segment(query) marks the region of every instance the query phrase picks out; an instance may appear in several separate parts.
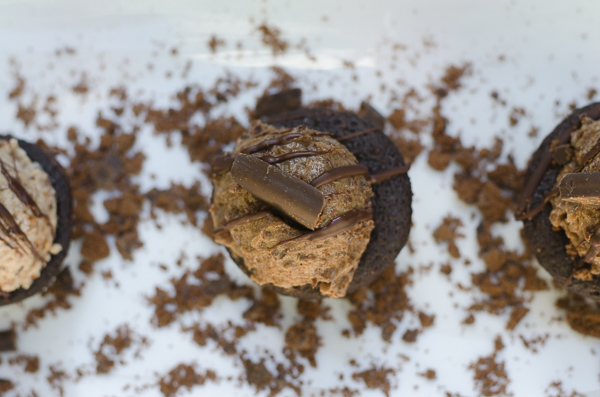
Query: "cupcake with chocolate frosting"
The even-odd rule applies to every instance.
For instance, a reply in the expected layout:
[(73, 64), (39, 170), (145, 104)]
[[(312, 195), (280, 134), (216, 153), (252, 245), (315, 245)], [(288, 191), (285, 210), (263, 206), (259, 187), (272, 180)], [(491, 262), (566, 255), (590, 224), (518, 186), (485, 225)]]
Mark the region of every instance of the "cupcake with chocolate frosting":
[[(239, 139), (233, 152), (219, 159), (213, 166), (213, 197), (210, 211), (215, 229), (215, 241), (226, 246), (235, 262), (258, 284), (272, 287), (278, 292), (303, 298), (342, 297), (369, 283), (391, 265), (407, 238), (410, 225), (411, 189), (406, 173), (408, 169), (396, 147), (379, 129), (354, 114), (327, 110), (302, 110), (255, 123), (251, 130)], [(383, 208), (391, 202), (395, 202), (395, 207)]]
[(525, 235), (533, 249), (540, 263), (558, 282), (574, 292), (600, 301), (600, 102), (576, 110), (555, 128), (553, 132), (545, 139), (532, 157), (526, 173), (526, 180), (517, 216), (524, 221)]
[(0, 141), (0, 258), (0, 304), (14, 303), (43, 290), (53, 282), (58, 273), (69, 246), (71, 230), (71, 198), (69, 184), (63, 169), (53, 158), (37, 146), (8, 136), (1, 136)]

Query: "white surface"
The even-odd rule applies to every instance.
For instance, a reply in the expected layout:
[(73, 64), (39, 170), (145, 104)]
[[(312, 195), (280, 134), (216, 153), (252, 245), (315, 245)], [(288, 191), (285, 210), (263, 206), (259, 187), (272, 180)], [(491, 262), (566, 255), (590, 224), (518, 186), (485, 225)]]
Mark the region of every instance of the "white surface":
[[(334, 97), (353, 109), (367, 97), (385, 115), (398, 106), (390, 89), (401, 94), (413, 86), (427, 99), (427, 85), (438, 80), (448, 64), (472, 63), (472, 75), (463, 80), (464, 88), (446, 99), (443, 114), (449, 118), (449, 133), (460, 134), (465, 145), (488, 146), (495, 134), (505, 139), (504, 156), (512, 154), (521, 168), (542, 139), (568, 111), (568, 103), (585, 104), (587, 90), (598, 85), (600, 26), (597, 21), (600, 4), (595, 1), (368, 1), (243, 1), (231, 2), (187, 1), (170, 2), (0, 1), (0, 129), (33, 141), (39, 134), (16, 119), (16, 104), (7, 100), (16, 71), (28, 81), (24, 102), (56, 94), (60, 128), (40, 135), (51, 144), (65, 145), (65, 126), (74, 125), (93, 138), (99, 136), (95, 121), (98, 109), (109, 110), (108, 89), (125, 84), (133, 97), (166, 107), (175, 92), (191, 82), (206, 88), (228, 71), (244, 80), (252, 77), (259, 85), (214, 110), (216, 114), (230, 114), (247, 124), (244, 107), (252, 105), (272, 75), (267, 66), (282, 65), (299, 80), (306, 101)], [(442, 173), (432, 172), (423, 153), (410, 171), (414, 195), (412, 240), (416, 254), (403, 250), (397, 261), (397, 270), (434, 264), (431, 272), (416, 271), (408, 295), (415, 308), (436, 315), (434, 327), (425, 331), (415, 345), (401, 342), (402, 331), (418, 322), (414, 315), (405, 316), (389, 345), (381, 341), (380, 330), (370, 325), (360, 338), (342, 339), (339, 332), (347, 327), (347, 301), (326, 301), (336, 322), (317, 322), (323, 343), (317, 354), (318, 369), (306, 367), (304, 395), (343, 385), (360, 389), (365, 396), (383, 395), (352, 379), (348, 360), (355, 359), (365, 370), (372, 363), (398, 369), (390, 395), (438, 396), (447, 391), (465, 396), (477, 395), (468, 365), (493, 351), (493, 338), (499, 334), (507, 346), (500, 354), (511, 380), (508, 390), (516, 396), (544, 396), (551, 381), (562, 380), (564, 390), (597, 395), (600, 388), (596, 339), (580, 336), (556, 318), (564, 315), (553, 306), (560, 290), (532, 294), (531, 311), (512, 333), (504, 330), (508, 315), (477, 314), (474, 326), (461, 325), (476, 292), (459, 291), (455, 284), (470, 285), (470, 273), (485, 267), (477, 256), (475, 229), (481, 216), (459, 202), (452, 188), (453, 167)], [(223, 379), (229, 375), (234, 379), (191, 389), (190, 395), (254, 395), (254, 388), (236, 379), (244, 372), (239, 360), (223, 355), (211, 343), (201, 348), (179, 327), (201, 320), (221, 324), (239, 321), (249, 302), (219, 300), (200, 314), (191, 312), (162, 330), (151, 326), (152, 309), (145, 301), (156, 288), (184, 271), (174, 264), (182, 249), (191, 258), (223, 251), (194, 228), (182, 226), (176, 216), (159, 215), (163, 230), (157, 230), (145, 210), (139, 233), (146, 246), (135, 253), (134, 263), (126, 263), (116, 254), (96, 264), (94, 276), (85, 279), (78, 271), (78, 244), (73, 246), (67, 260), (78, 282), (86, 282), (80, 298), (72, 299), (73, 308), (42, 320), (37, 328), (21, 329), (25, 314), (45, 301), (37, 296), (23, 303), (0, 309), (0, 329), (16, 324), (19, 352), (41, 356), (41, 370), (32, 376), (6, 364), (12, 354), (3, 354), (0, 377), (13, 379), (21, 396), (35, 390), (41, 397), (58, 394), (47, 384), (48, 366), (57, 365), (73, 377), (77, 368), (95, 369), (92, 352), (105, 334), (125, 323), (152, 342), (135, 358), (130, 354), (108, 376), (88, 375), (77, 382), (65, 381), (65, 396), (160, 396), (157, 386), (135, 390), (140, 386), (156, 384), (157, 379), (181, 362), (196, 362), (199, 369), (214, 368)], [(142, 190), (167, 187), (171, 180), (189, 185), (201, 175), (199, 165), (189, 163), (186, 151), (175, 145), (170, 149), (147, 126), (138, 142), (149, 156), (139, 182)], [(440, 264), (450, 261), (445, 248), (435, 244), (430, 234), (447, 214), (461, 215), (465, 237), (457, 242), (463, 256), (474, 262), (468, 269), (456, 260), (450, 279), (438, 272)], [(281, 298), (284, 315), (281, 328), (261, 327), (240, 342), (253, 359), (266, 349), (280, 359), (285, 328), (298, 319), (293, 298)], [(309, 61), (300, 49), (274, 58), (253, 29), (263, 20), (281, 29), (285, 39), (295, 45), (303, 38), (317, 62)], [(497, 229), (510, 245), (521, 250), (517, 221)], [(519, 334), (527, 339), (546, 334), (550, 336), (536, 355), (523, 347)], [(91, 83), (90, 92), (83, 98), (70, 90), (84, 72)], [(213, 33), (228, 43), (217, 55), (210, 54), (206, 44)], [(521, 105), (527, 112), (516, 127), (509, 127), (510, 108)], [(239, 284), (248, 282), (230, 261), (226, 269)], [(415, 375), (431, 367), (439, 377), (434, 383)], [(408, 114), (425, 114), (432, 104), (429, 98)], [(73, 56), (54, 57), (55, 50), (67, 47), (77, 50)], [(489, 95), (496, 89), (509, 106), (499, 107)], [(110, 269), (118, 282), (103, 279), (100, 272)], [(407, 45), (392, 62), (394, 44)], [(541, 131), (535, 140), (526, 136), (533, 125)], [(188, 76), (181, 77), (187, 60), (194, 61)], [(343, 60), (355, 61), (355, 71), (342, 67)], [(189, 258), (183, 268), (195, 268), (196, 262)], [(169, 53), (174, 46), (180, 51), (176, 57)], [(243, 42), (242, 56), (234, 44)], [(158, 264), (168, 265), (168, 272), (160, 271)], [(383, 82), (389, 87), (383, 93), (379, 88)]]

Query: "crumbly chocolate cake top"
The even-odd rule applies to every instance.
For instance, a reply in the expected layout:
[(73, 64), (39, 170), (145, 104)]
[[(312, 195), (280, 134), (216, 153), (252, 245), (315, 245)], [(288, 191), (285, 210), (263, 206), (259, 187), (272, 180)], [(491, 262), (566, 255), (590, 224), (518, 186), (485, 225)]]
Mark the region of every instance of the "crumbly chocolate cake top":
[[(360, 165), (346, 147), (324, 133), (305, 127), (282, 129), (259, 123), (239, 140), (232, 155), (236, 159), (230, 169), (218, 173), (214, 178), (213, 202), (210, 210), (215, 228), (215, 240), (229, 248), (234, 256), (242, 258), (251, 278), (260, 285), (269, 284), (282, 288), (288, 288), (307, 285), (318, 286), (322, 295), (333, 297), (344, 296), (368, 241), (373, 225), (371, 218), (371, 189), (365, 177), (368, 170)], [(314, 230), (309, 232), (290, 222), (290, 218)], [(311, 210), (312, 204), (307, 200), (313, 197), (316, 201), (316, 211)], [(261, 166), (265, 171), (255, 177), (253, 172)], [(280, 211), (288, 212), (281, 217)]]

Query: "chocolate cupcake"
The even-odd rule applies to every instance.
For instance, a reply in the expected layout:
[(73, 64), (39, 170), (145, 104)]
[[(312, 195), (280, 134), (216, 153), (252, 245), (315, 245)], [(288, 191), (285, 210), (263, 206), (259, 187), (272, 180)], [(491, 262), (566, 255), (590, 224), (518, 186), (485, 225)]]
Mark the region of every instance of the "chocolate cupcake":
[(600, 300), (600, 213), (600, 103), (596, 103), (576, 110), (558, 125), (542, 143), (531, 159), (525, 177), (525, 183), (516, 217), (524, 222), (524, 234), (530, 246), (534, 251), (540, 264), (553, 276), (556, 281), (574, 292), (584, 296)]
[(0, 254), (3, 259), (0, 268), (0, 305), (18, 302), (47, 288), (56, 278), (69, 248), (71, 233), (71, 216), (72, 208), (70, 187), (64, 170), (53, 158), (38, 146), (7, 136), (0, 136)]
[(352, 113), (318, 109), (306, 109), (264, 119), (239, 140), (233, 154), (223, 158), (213, 167), (214, 183), (211, 214), (215, 228), (215, 240), (228, 248), (234, 261), (258, 284), (268, 286), (280, 293), (304, 298), (341, 297), (369, 284), (390, 266), (407, 240), (410, 227), (412, 194), (405, 164), (396, 146), (382, 133), (381, 129)]

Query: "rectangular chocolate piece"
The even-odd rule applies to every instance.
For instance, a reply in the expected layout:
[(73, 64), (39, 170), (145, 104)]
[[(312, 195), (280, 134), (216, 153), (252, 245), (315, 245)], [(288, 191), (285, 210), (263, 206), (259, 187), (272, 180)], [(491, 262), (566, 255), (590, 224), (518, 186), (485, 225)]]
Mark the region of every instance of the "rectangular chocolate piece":
[(312, 230), (316, 229), (318, 225), (318, 220), (324, 205), (324, 197), (321, 191), (300, 179), (284, 172), (277, 167), (250, 155), (240, 153), (236, 157), (231, 170), (231, 174), (234, 180), (250, 193), (259, 199), (278, 209), (299, 223)]
[(0, 331), (0, 352), (7, 352), (16, 350), (16, 332), (12, 329)]
[(260, 118), (264, 116), (271, 116), (288, 112), (299, 109), (301, 107), (302, 93), (301, 89), (294, 88), (271, 95), (267, 95), (258, 99), (255, 111), (255, 117)]
[(383, 130), (385, 123), (385, 118), (374, 108), (369, 103), (362, 101), (358, 113), (359, 116), (365, 119), (373, 124), (374, 126)]
[(600, 207), (600, 172), (593, 172), (589, 173), (573, 173), (565, 174), (560, 183), (559, 188), (561, 199), (572, 202), (599, 207)]

